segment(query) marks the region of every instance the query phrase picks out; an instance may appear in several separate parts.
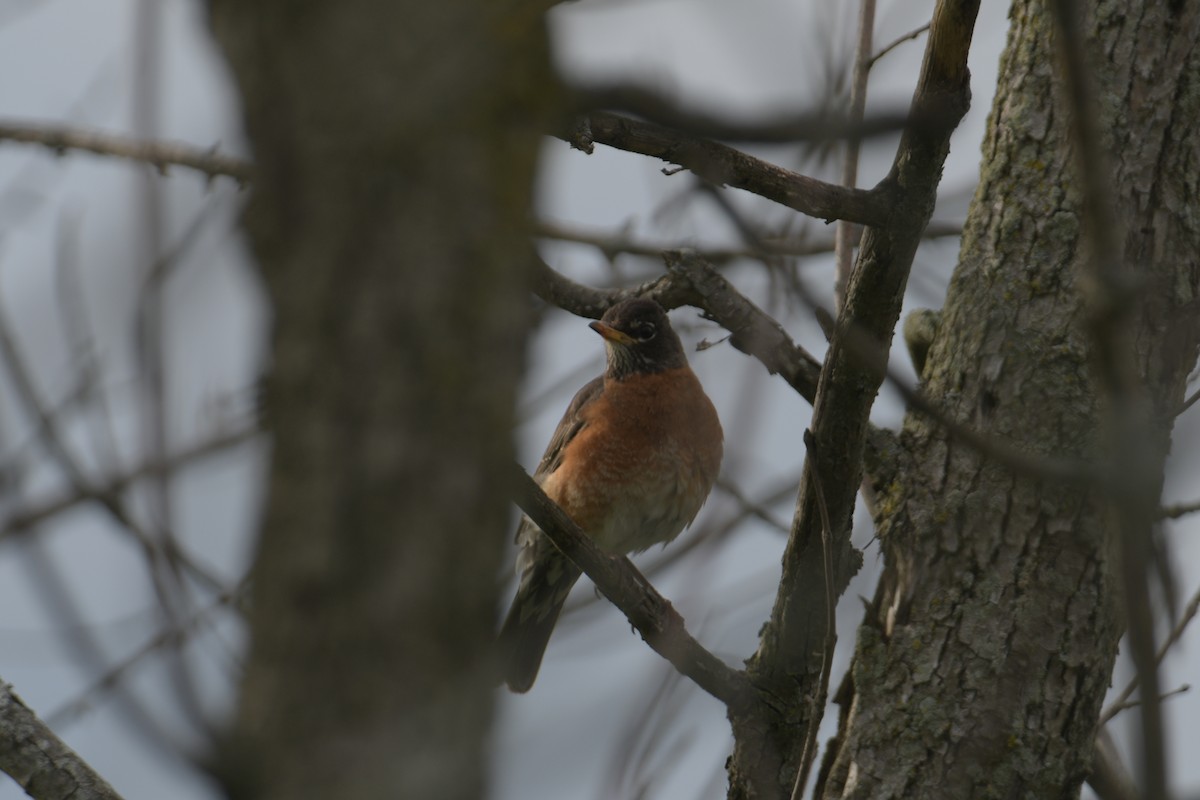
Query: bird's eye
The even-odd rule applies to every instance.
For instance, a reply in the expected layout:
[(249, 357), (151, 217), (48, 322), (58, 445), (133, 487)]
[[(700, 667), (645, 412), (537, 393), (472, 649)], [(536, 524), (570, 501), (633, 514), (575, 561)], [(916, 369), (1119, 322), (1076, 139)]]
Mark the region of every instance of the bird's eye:
[(647, 341), (653, 338), (657, 332), (657, 327), (652, 323), (648, 322), (644, 322), (638, 324), (634, 330), (635, 337), (640, 341)]

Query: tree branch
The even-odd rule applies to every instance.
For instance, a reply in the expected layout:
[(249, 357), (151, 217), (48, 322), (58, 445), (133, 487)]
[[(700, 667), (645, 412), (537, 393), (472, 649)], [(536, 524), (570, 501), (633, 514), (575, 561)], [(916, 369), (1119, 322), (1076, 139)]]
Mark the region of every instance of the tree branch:
[[(595, 247), (609, 261), (621, 254), (650, 258), (661, 258), (667, 251), (688, 249), (681, 243), (675, 242), (658, 244), (639, 241), (622, 233), (572, 227), (556, 222), (543, 220), (538, 222), (535, 231), (536, 237)], [(825, 235), (807, 235), (780, 237), (766, 234), (755, 237), (764, 247), (738, 247), (706, 248), (695, 251), (698, 257), (711, 263), (722, 265), (727, 262), (742, 258), (762, 260), (772, 258), (803, 257), (832, 253), (836, 247), (834, 239)], [(930, 223), (923, 236), (929, 240), (947, 237), (957, 237), (962, 235), (962, 224), (948, 223)], [(848, 222), (853, 237), (861, 236), (863, 226)]]
[(923, 25), (897, 38), (881, 49), (869, 59), (869, 66), (873, 66), (877, 62), (900, 45), (907, 41), (915, 39), (930, 29), (930, 22)]
[(1190, 514), (1200, 511), (1200, 501), (1193, 501), (1188, 503), (1176, 504), (1164, 506), (1159, 510), (1158, 515), (1159, 519), (1177, 519)]
[(16, 536), (49, 519), (87, 502), (99, 502), (107, 508), (116, 503), (120, 493), (139, 480), (148, 477), (174, 471), (234, 446), (250, 441), (261, 433), (256, 429), (247, 429), (218, 435), (209, 440), (184, 450), (160, 462), (151, 462), (97, 485), (78, 485), (58, 497), (46, 500), (19, 510), (6, 519), (0, 529), (0, 541)]
[(754, 693), (743, 673), (730, 667), (698, 643), (687, 631), (683, 619), (668, 601), (659, 594), (627, 557), (606, 555), (540, 488), (519, 465), (513, 465), (512, 477), (516, 504), (551, 540), (558, 549), (592, 579), (598, 590), (623, 612), (649, 645), (680, 672), (727, 706), (731, 715), (747, 713), (754, 705)]
[[(855, 52), (851, 89), (849, 114), (851, 120), (861, 120), (864, 115), (869, 73), (872, 63), (870, 51), (872, 47), (875, 12), (875, 0), (861, 0), (858, 36)], [(835, 297), (840, 308), (853, 263), (854, 232), (851, 223), (841, 219), (836, 225), (835, 242), (836, 275), (835, 280)], [(841, 178), (841, 185), (852, 190), (857, 184), (861, 137), (851, 136), (845, 140)]]
[(664, 252), (668, 275), (651, 282), (627, 289), (601, 290), (579, 284), (560, 274), (538, 259), (534, 267), (533, 289), (544, 301), (581, 316), (597, 319), (611, 306), (625, 298), (637, 296), (653, 299), (668, 310), (685, 305), (692, 305), (703, 310), (707, 316), (730, 332), (730, 344), (742, 352), (757, 358), (773, 374), (779, 374), (799, 393), (810, 402), (815, 398), (820, 366), (815, 358), (792, 340), (778, 323), (743, 295), (715, 270), (695, 254), (684, 251)]
[(1107, 729), (1102, 729), (1097, 736), (1093, 755), (1092, 768), (1087, 781), (1100, 800), (1141, 800), (1141, 796), (1133, 780), (1121, 760), (1111, 736)]
[[(941, 121), (909, 129), (903, 136), (889, 177), (873, 192), (888, 191), (890, 215), (885, 224), (867, 230), (821, 373), (811, 428), (822, 459), (820, 481), (832, 526), (834, 585), (839, 597), (861, 559), (850, 545), (849, 536), (856, 493), (862, 479), (864, 447), (870, 431), (869, 413), (885, 372), (890, 343), (899, 315), (905, 286), (919, 240), (931, 214), (951, 134), (969, 105), (969, 76), (966, 64), (979, 0), (940, 0), (935, 11), (922, 71), (912, 104), (914, 118)], [(784, 558), (783, 575), (771, 618), (763, 631), (760, 648), (748, 664), (748, 673), (758, 688), (786, 701), (772, 735), (779, 737), (774, 750), (786, 756), (781, 764), (763, 765), (765, 755), (739, 742), (731, 763), (730, 778), (734, 796), (755, 796), (764, 774), (788, 788), (794, 778), (805, 730), (812, 723), (806, 699), (819, 683), (828, 617), (822, 585), (821, 518), (811, 458), (804, 467), (796, 516)], [(851, 330), (869, 346), (868, 352), (846, 341)]]
[(848, 138), (865, 138), (895, 133), (903, 129), (910, 120), (906, 112), (881, 113), (868, 119), (858, 115), (841, 116), (824, 110), (813, 113), (793, 113), (759, 121), (734, 120), (679, 106), (673, 99), (662, 93), (644, 86), (624, 85), (577, 87), (573, 89), (573, 100), (582, 113), (604, 110), (623, 112), (692, 136), (727, 141), (778, 144), (801, 142), (824, 142)]
[(22, 787), (28, 795), (39, 800), (120, 800), (120, 795), (35, 715), (12, 690), (11, 686), (0, 680), (0, 768)]
[(707, 181), (749, 191), (810, 216), (828, 221), (843, 219), (864, 224), (883, 224), (889, 216), (890, 207), (884, 193), (878, 190), (849, 189), (799, 174), (746, 154), (727, 145), (677, 132), (671, 129), (605, 112), (594, 112), (586, 117), (586, 129), (563, 137), (575, 146), (584, 148), (593, 141), (619, 149), (654, 157), (686, 168)]
[[(1182, 615), (1158, 650), (1155, 656), (1155, 666), (1160, 665), (1169, 651), (1182, 636), (1184, 632), (1200, 611), (1200, 588), (1198, 588), (1189, 601)], [(1100, 717), (1099, 724), (1102, 728), (1125, 708), (1130, 698), (1139, 684), (1139, 679), (1136, 677), (1128, 683), (1122, 691), (1103, 712)]]
[(219, 154), (215, 148), (204, 150), (180, 143), (144, 141), (129, 137), (50, 124), (33, 124), (3, 121), (0, 124), (0, 141), (6, 141), (39, 145), (52, 149), (60, 155), (69, 150), (80, 150), (99, 155), (110, 156), (147, 163), (165, 173), (170, 166), (180, 166), (201, 172), (211, 179), (220, 176), (230, 177), (244, 184), (250, 180), (253, 166), (239, 159)]
[(216, 577), (182, 550), (170, 547), (171, 540), (167, 540), (161, 548), (134, 518), (119, 496), (105, 495), (97, 492), (68, 447), (35, 384), (30, 370), (7, 323), (3, 310), (0, 308), (0, 360), (12, 378), (18, 399), (28, 417), (37, 423), (42, 432), (42, 440), (46, 448), (62, 470), (76, 493), (93, 495), (124, 532), (128, 533), (140, 546), (147, 558), (148, 567), (156, 563), (156, 556), (160, 553), (170, 559), (174, 559), (194, 577), (205, 585), (218, 591), (224, 589)]

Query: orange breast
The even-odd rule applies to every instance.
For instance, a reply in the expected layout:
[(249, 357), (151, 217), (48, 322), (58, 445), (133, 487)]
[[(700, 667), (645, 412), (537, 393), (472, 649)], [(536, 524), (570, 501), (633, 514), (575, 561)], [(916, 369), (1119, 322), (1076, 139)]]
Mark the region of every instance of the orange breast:
[(585, 426), (565, 448), (561, 466), (543, 480), (543, 489), (603, 547), (612, 552), (633, 552), (674, 538), (695, 516), (707, 496), (720, 468), (723, 436), (716, 412), (691, 369), (686, 368), (648, 375), (636, 375), (622, 381), (606, 381), (603, 393), (584, 411)]

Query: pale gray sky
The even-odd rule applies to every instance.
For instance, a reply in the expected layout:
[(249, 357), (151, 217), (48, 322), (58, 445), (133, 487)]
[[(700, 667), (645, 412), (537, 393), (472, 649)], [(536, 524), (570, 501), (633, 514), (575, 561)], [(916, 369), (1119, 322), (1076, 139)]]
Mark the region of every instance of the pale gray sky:
[[(80, 360), (64, 332), (54, 281), (60, 243), (74, 236), (97, 357), (126, 467), (141, 454), (135, 316), (142, 236), (136, 169), (113, 160), (0, 144), (0, 303), (36, 371), (40, 390), (57, 402), (68, 394)], [(590, 80), (630, 78), (672, 91), (688, 105), (749, 114), (808, 108), (824, 85), (829, 62), (850, 57), (855, 25), (852, 5), (798, 0), (581, 0), (557, 6), (551, 17), (558, 58), (571, 77)], [(627, 794), (636, 779), (615, 770), (638, 715), (670, 672), (607, 604), (592, 604), (553, 639), (536, 686), (525, 697), (502, 693), (493, 757), (496, 800), (550, 797), (611, 798)], [(262, 355), (267, 308), (234, 227), (242, 195), (234, 185), (175, 170), (162, 183), (169, 244), (204, 214), (200, 235), (168, 283), (171, 435), (180, 446), (241, 421)], [(130, 131), (135, 0), (0, 0), (0, 118), (64, 122), (115, 131)], [(648, 243), (735, 244), (730, 227), (705, 199), (687, 198), (688, 175), (665, 176), (659, 162), (599, 147), (591, 157), (547, 139), (538, 208), (544, 218), (590, 230), (625, 230)], [(798, 474), (809, 406), (757, 363), (722, 344), (689, 357), (719, 409), (729, 442), (723, 473), (752, 497)], [(772, 600), (784, 538), (767, 524), (754, 521), (707, 558), (693, 558), (655, 579), (701, 640), (733, 664), (750, 655)], [(100, 512), (85, 508), (44, 527), (39, 534), (81, 599), (83, 613), (110, 660), (134, 652), (156, 629), (155, 604), (137, 553)], [(205, 26), (200, 2), (163, 0), (160, 132), (166, 137), (243, 153), (231, 84)], [(43, 606), (22, 547), (0, 544), (0, 674), (43, 716), (76, 698), (90, 679)], [(231, 581), (247, 564), (263, 453), (246, 449), (187, 473), (175, 486), (174, 522), (185, 542)], [(654, 776), (649, 798), (723, 798), (723, 762), (731, 742), (723, 708), (687, 682), (675, 685), (645, 773)], [(205, 781), (144, 744), (107, 698), (59, 727), (63, 736), (128, 798), (214, 798)], [(582, 320), (554, 311), (532, 347), (526, 421), (517, 434), (524, 464), (534, 464), (572, 392), (601, 367), (601, 346)], [(1007, 25), (1005, 3), (983, 3), (972, 53), (974, 107), (954, 137), (937, 217), (961, 221), (976, 176), (980, 144)], [(240, 632), (227, 619), (190, 651), (214, 713), (225, 704)], [(824, 342), (808, 311), (785, 308), (759, 267), (741, 264), (728, 273), (739, 287), (775, 313), (800, 343), (819, 353)], [(911, 96), (924, 38), (893, 51), (871, 76), (871, 108), (896, 108)], [(1187, 756), (1200, 700), (1191, 694), (1168, 703), (1178, 787), (1200, 792), (1200, 764)], [(6, 376), (0, 376), (0, 454), (44, 465), (46, 455), (23, 447), (30, 430)], [(911, 287), (926, 292), (920, 304), (938, 303), (956, 254), (956, 239), (922, 247)], [(188, 731), (160, 664), (148, 663), (135, 672), (134, 692), (181, 735)], [(615, 278), (595, 250), (560, 244), (543, 248), (550, 263), (577, 279), (603, 286)], [(879, 6), (876, 40), (885, 43), (927, 21), (933, 2), (898, 0)], [(856, 595), (870, 595), (879, 563), (874, 545), (838, 613), (843, 666), (861, 614)], [(0, 510), (46, 496), (62, 485), (57, 471), (41, 466), (0, 497)], [(1167, 665), (1165, 687), (1197, 682), (1200, 636), (1194, 629)], [(66, 436), (87, 468), (98, 467), (91, 426), (77, 414), (67, 416)], [(685, 308), (672, 314), (687, 344), (719, 339), (722, 331)], [(871, 186), (891, 165), (892, 142), (865, 151), (859, 184)], [(1171, 535), (1179, 565), (1200, 564), (1200, 540), (1189, 522)], [(1171, 501), (1194, 498), (1196, 464), (1178, 463), (1167, 488)], [(828, 300), (831, 259), (815, 257), (803, 267), (809, 288)], [(875, 421), (895, 425), (903, 414), (894, 392), (884, 389)], [(773, 224), (796, 215), (743, 196), (744, 208)], [(733, 510), (730, 498), (714, 492), (696, 528)], [(799, 160), (794, 147), (762, 151), (792, 167), (820, 169)], [(1182, 421), (1177, 441), (1196, 441), (1197, 412)], [(1200, 571), (1181, 568), (1181, 591), (1193, 592)], [(619, 259), (622, 274), (639, 274), (656, 265)], [(14, 784), (0, 778), (0, 800), (24, 796)], [(855, 543), (867, 545), (871, 528), (860, 512)], [(770, 509), (777, 520), (790, 520), (790, 497)], [(907, 372), (908, 358), (897, 347), (894, 362)], [(584, 580), (573, 603), (593, 594)]]

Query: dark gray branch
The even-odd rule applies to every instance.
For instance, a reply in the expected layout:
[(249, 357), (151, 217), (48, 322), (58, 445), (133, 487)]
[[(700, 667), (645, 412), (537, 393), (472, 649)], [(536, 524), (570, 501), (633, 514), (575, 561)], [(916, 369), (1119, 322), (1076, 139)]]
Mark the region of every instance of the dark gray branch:
[(239, 159), (219, 154), (215, 149), (205, 150), (185, 144), (153, 141), (143, 141), (129, 137), (56, 125), (18, 123), (9, 121), (0, 123), (0, 142), (5, 141), (41, 145), (61, 154), (69, 150), (78, 150), (147, 163), (164, 172), (171, 166), (180, 166), (198, 171), (211, 178), (222, 176), (234, 178), (241, 183), (249, 182), (252, 172), (252, 165)]
[(646, 87), (627, 85), (580, 87), (573, 89), (573, 100), (581, 112), (604, 111), (622, 112), (694, 136), (727, 141), (783, 144), (797, 142), (825, 142), (849, 138), (866, 138), (899, 132), (909, 123), (909, 115), (903, 110), (882, 113), (868, 118), (852, 115), (844, 116), (825, 110), (808, 113), (791, 113), (757, 121), (725, 118), (714, 114), (682, 107), (667, 95)]
[[(863, 454), (871, 429), (868, 416), (885, 374), (889, 345), (899, 317), (904, 290), (919, 240), (931, 214), (951, 134), (970, 104), (967, 58), (979, 2), (940, 0), (934, 14), (922, 70), (913, 100), (913, 117), (941, 122), (907, 130), (902, 139), (889, 177), (874, 192), (886, 191), (890, 205), (886, 223), (868, 227), (822, 370), (811, 429), (822, 457), (820, 481), (832, 529), (833, 584), (840, 596), (861, 559), (848, 542), (856, 493), (863, 477)], [(771, 754), (739, 742), (730, 765), (731, 796), (753, 796), (768, 791), (760, 786), (766, 779), (790, 788), (797, 767), (805, 730), (812, 722), (806, 700), (819, 684), (828, 616), (823, 584), (822, 524), (811, 458), (804, 467), (797, 511), (784, 559), (783, 574), (772, 617), (763, 631), (761, 647), (748, 665), (748, 673), (758, 688), (787, 701), (772, 750), (784, 757), (778, 764), (763, 763)]]
[(0, 680), (0, 768), (22, 787), (29, 796), (41, 800), (120, 800), (120, 795), (34, 714), (12, 690), (11, 686)]
[(815, 398), (820, 366), (816, 358), (792, 341), (780, 325), (743, 295), (705, 261), (693, 253), (674, 251), (664, 253), (669, 275), (640, 286), (618, 290), (600, 290), (576, 283), (558, 273), (539, 259), (534, 267), (534, 291), (547, 302), (581, 316), (597, 319), (612, 305), (627, 297), (640, 296), (653, 299), (668, 310), (690, 304), (703, 310), (707, 316), (730, 332), (730, 343), (739, 350), (760, 360), (771, 374), (779, 374), (799, 393), (811, 402)]
[(512, 477), (516, 503), (565, 555), (591, 578), (600, 592), (622, 611), (651, 647), (666, 659), (680, 672), (727, 706), (731, 715), (747, 713), (753, 706), (753, 691), (743, 673), (728, 666), (698, 643), (687, 631), (683, 619), (668, 601), (659, 594), (627, 557), (606, 555), (541, 489), (517, 464), (513, 466)]
[(193, 463), (254, 439), (261, 433), (256, 429), (246, 429), (216, 436), (209, 440), (184, 450), (162, 462), (147, 463), (124, 474), (111, 478), (102, 484), (88, 485), (79, 485), (57, 497), (34, 504), (18, 511), (6, 519), (0, 527), (0, 541), (16, 536), (58, 515), (86, 502), (99, 502), (107, 508), (117, 502), (122, 492), (142, 478), (175, 472)]
[(594, 112), (586, 117), (586, 130), (576, 130), (568, 139), (575, 146), (585, 148), (593, 141), (616, 148), (649, 156), (686, 168), (711, 183), (730, 186), (748, 191), (810, 216), (828, 221), (843, 219), (864, 224), (882, 224), (887, 220), (890, 208), (884, 193), (879, 190), (849, 189), (799, 174), (746, 154), (724, 144), (678, 132), (672, 129), (606, 112)]

